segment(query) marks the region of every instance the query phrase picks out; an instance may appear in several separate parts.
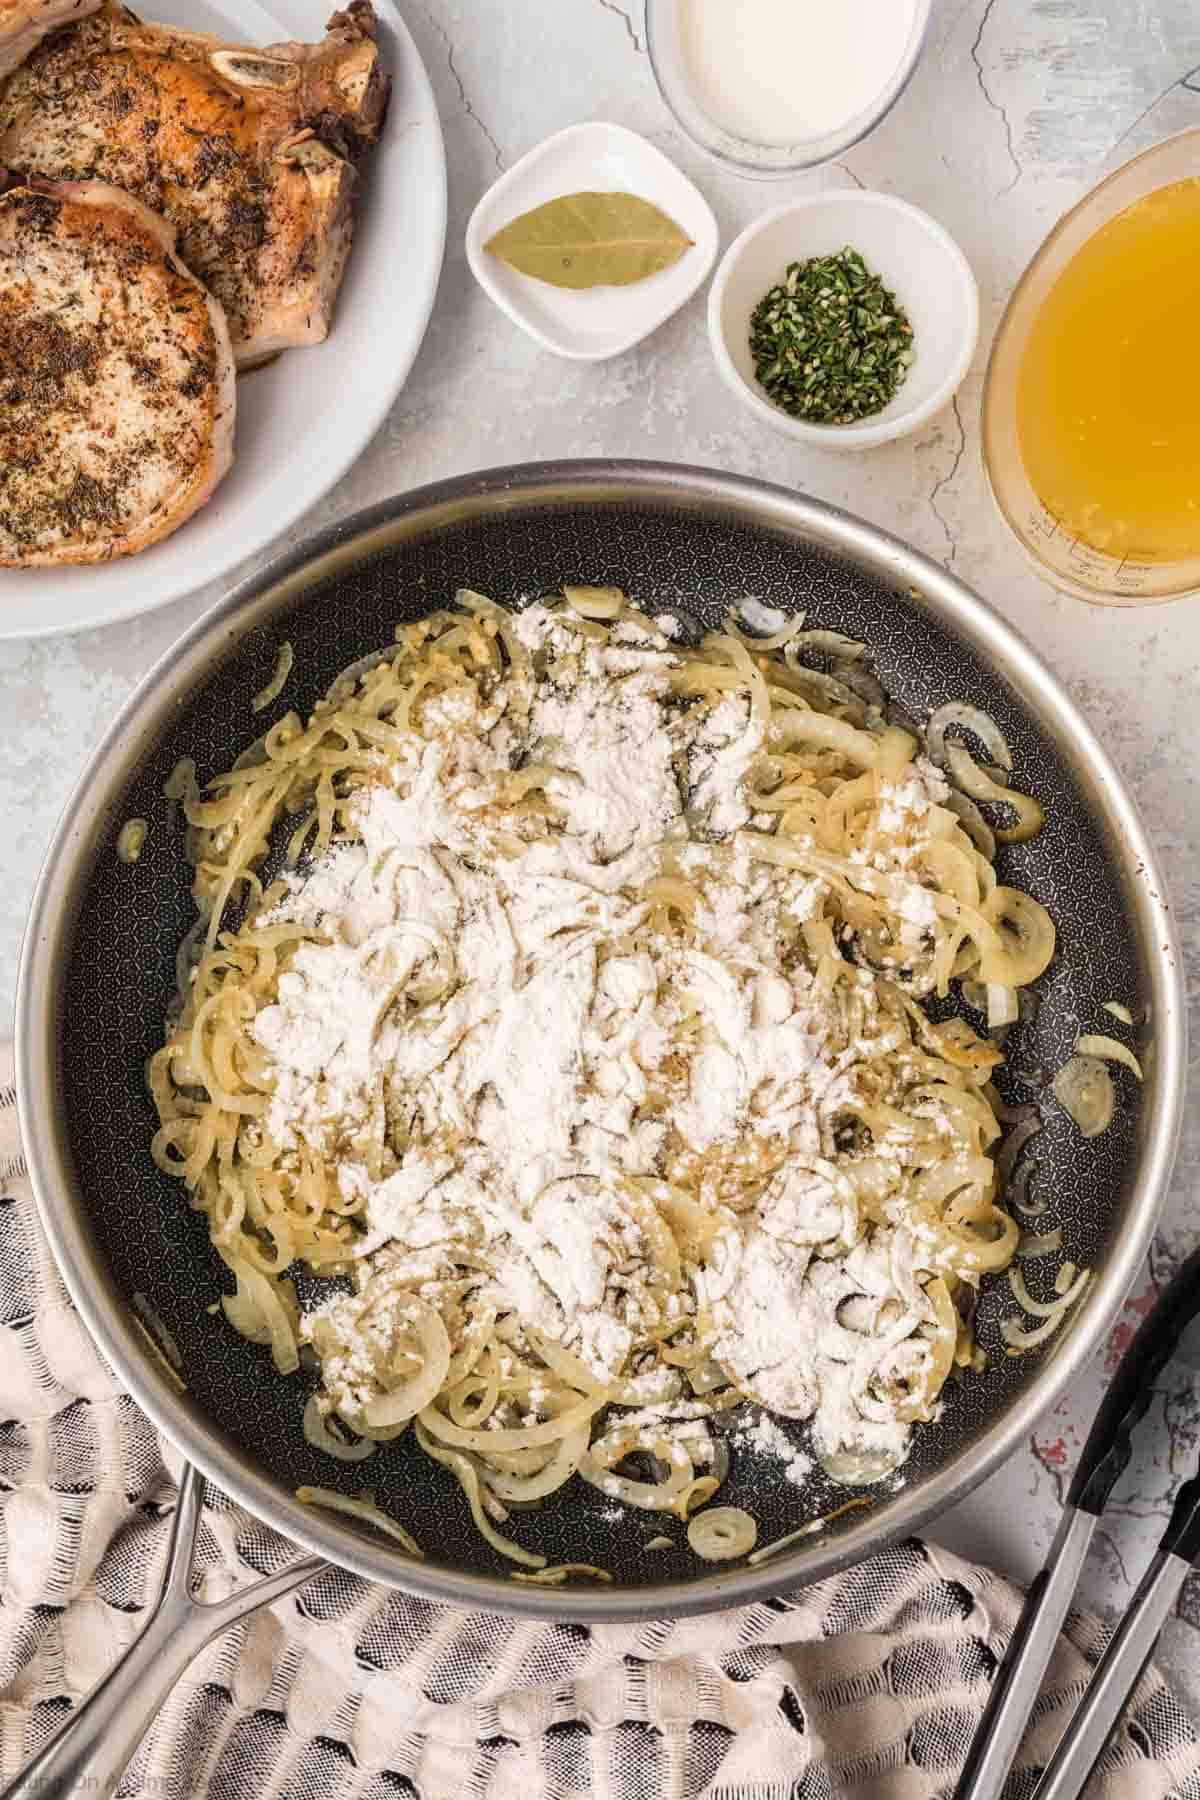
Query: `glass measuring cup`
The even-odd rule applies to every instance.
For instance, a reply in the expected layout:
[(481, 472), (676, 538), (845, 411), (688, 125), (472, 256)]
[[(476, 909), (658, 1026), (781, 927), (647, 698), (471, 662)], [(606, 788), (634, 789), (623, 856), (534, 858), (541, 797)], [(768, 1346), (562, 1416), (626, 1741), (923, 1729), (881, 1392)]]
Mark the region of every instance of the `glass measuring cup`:
[(1144, 562), (1108, 555), (1075, 537), (1045, 505), (1030, 482), (1022, 460), (1017, 418), (1018, 378), (1033, 325), (1053, 286), (1084, 244), (1121, 211), (1170, 183), (1200, 177), (1200, 127), (1166, 139), (1116, 170), (1061, 219), (1042, 244), (1015, 288), (996, 336), (985, 381), (982, 429), (984, 463), (997, 508), (1040, 574), (1055, 587), (1098, 604), (1130, 606), (1200, 594), (1200, 553), (1179, 560)]

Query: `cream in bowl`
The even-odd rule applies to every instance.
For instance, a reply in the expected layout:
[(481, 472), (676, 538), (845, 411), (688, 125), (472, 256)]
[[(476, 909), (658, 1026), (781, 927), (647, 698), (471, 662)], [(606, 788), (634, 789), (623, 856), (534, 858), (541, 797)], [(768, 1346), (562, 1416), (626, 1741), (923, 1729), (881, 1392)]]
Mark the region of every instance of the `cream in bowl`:
[(917, 64), (927, 28), (932, 0), (732, 0), (647, 0), (647, 29), (652, 62), (662, 95), (682, 127), (703, 149), (747, 175), (782, 175), (833, 158), (869, 132), (894, 104)]

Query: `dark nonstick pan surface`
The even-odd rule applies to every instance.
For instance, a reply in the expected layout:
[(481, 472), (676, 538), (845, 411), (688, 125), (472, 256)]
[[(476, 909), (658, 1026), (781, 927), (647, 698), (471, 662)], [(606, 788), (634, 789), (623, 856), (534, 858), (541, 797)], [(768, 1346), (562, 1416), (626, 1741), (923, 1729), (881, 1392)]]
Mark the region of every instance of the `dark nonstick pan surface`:
[[(26, 946), (19, 1019), (24, 1117), (40, 1201), (71, 1288), (112, 1361), (157, 1420), (212, 1477), (283, 1530), (368, 1575), (471, 1603), (607, 1616), (716, 1606), (824, 1573), (916, 1525), (978, 1480), (1014, 1445), (1097, 1344), (1151, 1232), (1173, 1145), (1183, 1055), (1175, 957), (1151, 856), (1117, 779), (1037, 660), (951, 577), (870, 528), (762, 485), (649, 465), (562, 465), (467, 478), (377, 509), (278, 564), (225, 603), (154, 671), (95, 760), (52, 849)], [(622, 1509), (577, 1480), (515, 1523), (516, 1536), (554, 1561), (588, 1561), (612, 1570), (615, 1588), (556, 1594), (520, 1587), (475, 1530), (456, 1481), (406, 1438), (382, 1447), (365, 1467), (342, 1467), (309, 1446), (300, 1431), (307, 1377), (277, 1377), (266, 1350), (247, 1343), (208, 1310), (228, 1280), (180, 1186), (157, 1170), (147, 1148), (157, 1120), (142, 1077), (171, 1000), (176, 946), (195, 918), (180, 830), (161, 788), (179, 757), (195, 757), (201, 780), (221, 769), (283, 710), (307, 711), (346, 665), (390, 642), (395, 627), (472, 586), (515, 606), (566, 581), (616, 583), (650, 610), (676, 610), (712, 626), (745, 594), (864, 640), (887, 692), (919, 719), (947, 699), (964, 699), (992, 713), (1014, 749), (1014, 784), (1040, 797), (1049, 821), (1036, 841), (1001, 851), (1000, 877), (1033, 892), (1054, 914), (1060, 941), (1036, 1021), (1009, 1040), (1014, 1065), (1059, 1067), (1080, 1030), (1109, 1030), (1108, 999), (1128, 1005), (1149, 1048), (1146, 1089), (1121, 1076), (1118, 1119), (1104, 1136), (1086, 1143), (1055, 1107), (1036, 1143), (1035, 1191), (1047, 1199), (1069, 1256), (1101, 1277), (1075, 1321), (1043, 1352), (1006, 1357), (997, 1324), (1014, 1307), (1004, 1278), (987, 1284), (977, 1318), (988, 1370), (949, 1386), (942, 1420), (918, 1431), (909, 1461), (872, 1504), (757, 1571), (715, 1571), (694, 1557), (677, 1522)], [(754, 1513), (761, 1545), (838, 1506), (848, 1494), (818, 1474), (802, 1491), (783, 1479), (779, 1465), (738, 1449), (721, 1500)], [(301, 1483), (371, 1490), (426, 1550), (419, 1569), (356, 1523), (300, 1510), (290, 1496)], [(143, 1294), (180, 1344), (188, 1393), (175, 1395), (129, 1325), (133, 1295)], [(250, 710), (286, 638), (295, 661), (283, 694), (263, 716)], [(131, 816), (149, 821), (144, 851), (134, 867), (117, 860), (114, 839)], [(664, 1533), (671, 1551), (644, 1547)]]

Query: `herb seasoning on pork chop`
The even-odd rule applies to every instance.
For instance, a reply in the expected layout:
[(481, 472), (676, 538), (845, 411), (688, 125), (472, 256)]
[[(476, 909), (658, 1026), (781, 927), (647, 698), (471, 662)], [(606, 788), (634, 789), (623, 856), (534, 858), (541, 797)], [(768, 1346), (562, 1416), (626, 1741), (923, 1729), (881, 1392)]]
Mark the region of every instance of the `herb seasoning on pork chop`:
[(131, 196), (100, 182), (49, 182), (0, 173), (0, 566), (96, 562), (136, 552), (170, 534), (206, 501), (232, 462), (236, 368), (221, 308), (176, 255), (173, 229)]
[(351, 241), (355, 161), (378, 136), (390, 88), (375, 41), (375, 17), (367, 0), (358, 0), (332, 17), (321, 44), (282, 43), (257, 50), (139, 20), (108, 0), (99, 11), (39, 42), (0, 91), (0, 162), (47, 177), (100, 180), (124, 189), (176, 226), (180, 255), (224, 307), (238, 364), (245, 366), (290, 346), (314, 343), (326, 337)]

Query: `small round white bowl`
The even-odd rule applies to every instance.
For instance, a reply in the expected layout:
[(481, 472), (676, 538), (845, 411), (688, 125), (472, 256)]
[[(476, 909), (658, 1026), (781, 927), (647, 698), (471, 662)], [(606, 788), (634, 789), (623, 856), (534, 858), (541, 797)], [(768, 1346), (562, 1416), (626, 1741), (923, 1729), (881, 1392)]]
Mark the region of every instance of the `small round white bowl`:
[[(838, 189), (804, 198), (770, 211), (743, 231), (723, 256), (711, 287), (708, 308), (709, 335), (716, 364), (727, 386), (762, 421), (794, 439), (826, 449), (851, 450), (871, 448), (915, 432), (951, 401), (969, 369), (979, 337), (979, 298), (977, 284), (965, 256), (943, 227), (915, 206), (883, 193)], [(886, 408), (857, 424), (820, 425), (794, 417), (772, 402), (756, 381), (749, 344), (751, 314), (768, 290), (783, 279), (789, 263), (832, 254), (848, 246), (854, 248), (891, 289), (912, 323), (914, 359), (904, 383)]]
[[(681, 0), (645, 0), (645, 32), (649, 61), (663, 101), (682, 131), (697, 147), (726, 168), (742, 176), (761, 179), (781, 179), (838, 158), (876, 129), (904, 92), (920, 60), (927, 40), (933, 0), (915, 0), (909, 39), (899, 63), (873, 101), (835, 129), (785, 145), (758, 143), (736, 136), (709, 115), (695, 89), (684, 46)], [(739, 0), (726, 0), (733, 7)]]

